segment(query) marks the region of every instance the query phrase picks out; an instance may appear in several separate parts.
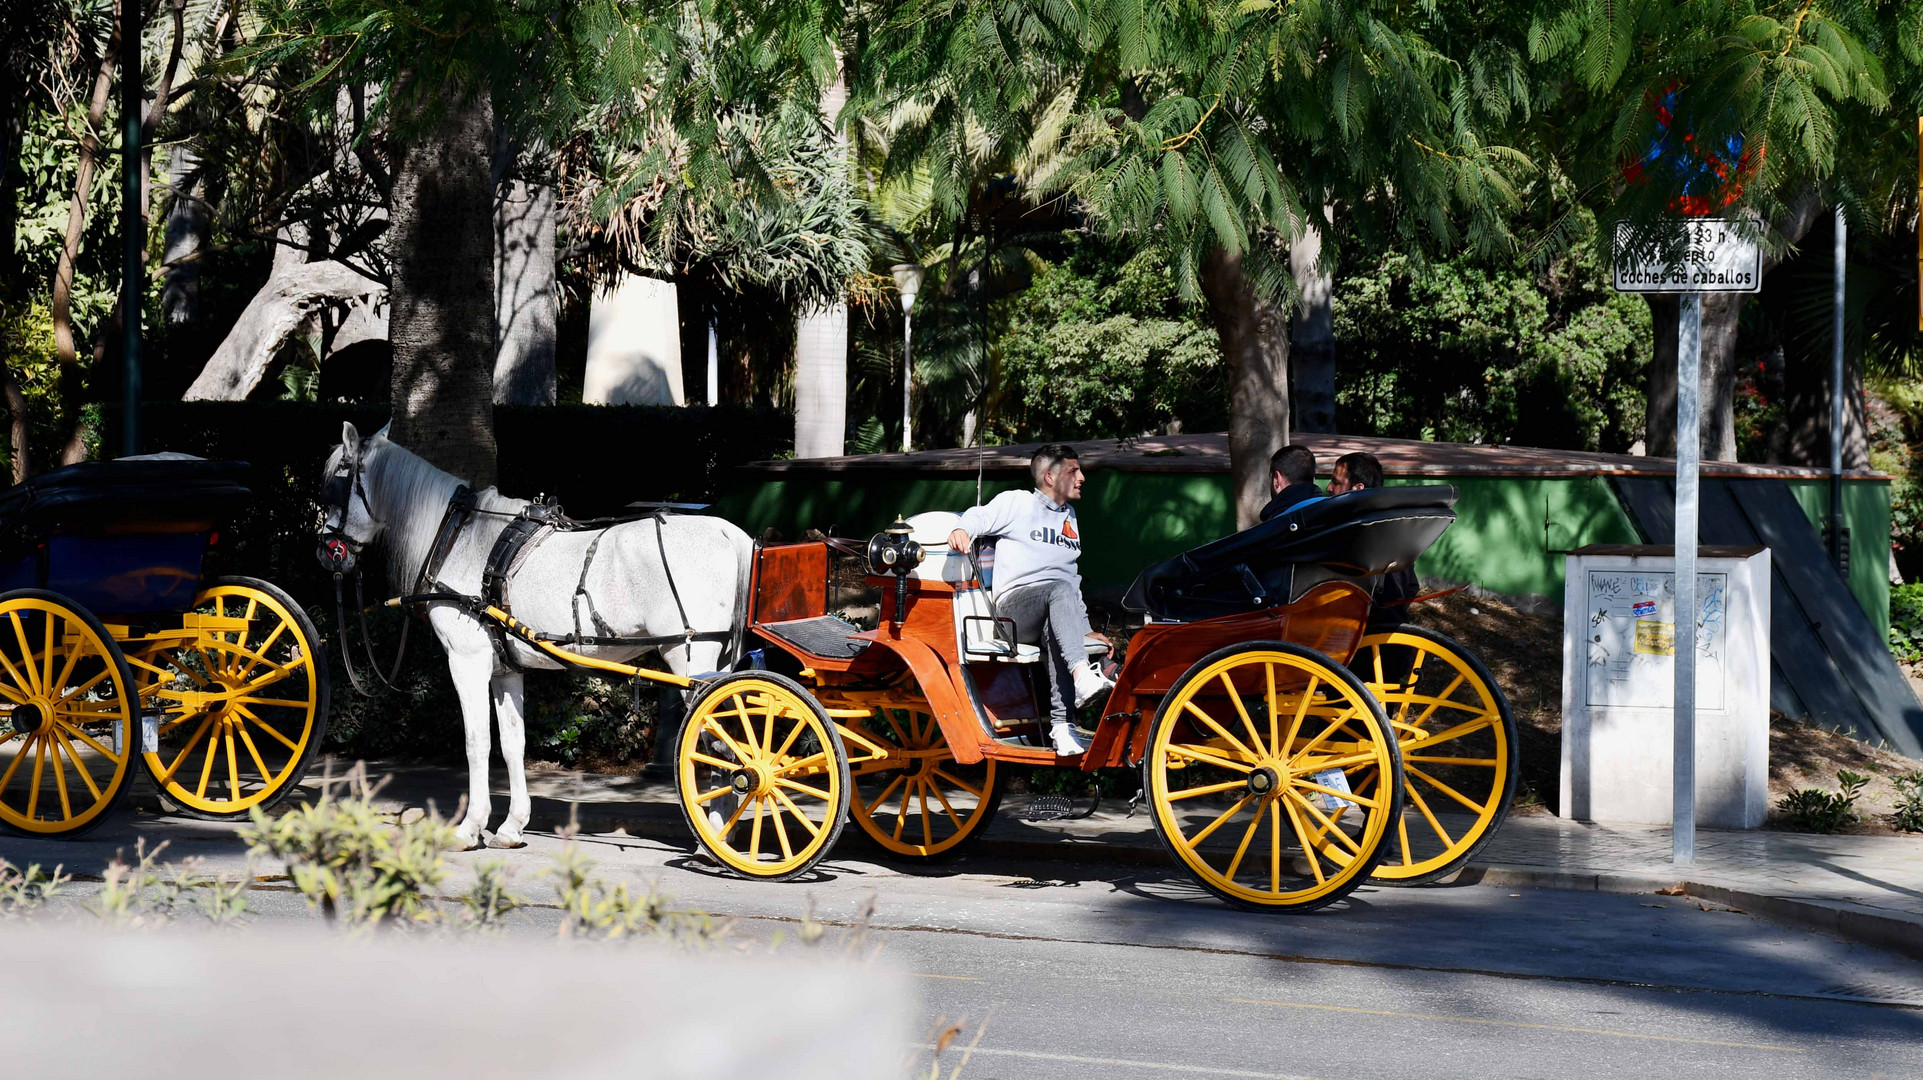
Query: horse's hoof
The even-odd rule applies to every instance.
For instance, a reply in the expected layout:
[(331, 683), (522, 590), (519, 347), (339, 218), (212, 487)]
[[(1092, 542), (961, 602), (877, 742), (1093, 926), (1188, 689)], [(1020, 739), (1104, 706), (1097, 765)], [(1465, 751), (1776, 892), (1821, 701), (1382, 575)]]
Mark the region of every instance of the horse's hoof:
[(456, 841), (457, 850), (464, 851), (472, 851), (479, 850), (487, 845), (481, 837), (470, 838), (457, 836)]
[(527, 847), (526, 841), (518, 838), (510, 838), (497, 834), (486, 834), (485, 847), (497, 849), (515, 849)]

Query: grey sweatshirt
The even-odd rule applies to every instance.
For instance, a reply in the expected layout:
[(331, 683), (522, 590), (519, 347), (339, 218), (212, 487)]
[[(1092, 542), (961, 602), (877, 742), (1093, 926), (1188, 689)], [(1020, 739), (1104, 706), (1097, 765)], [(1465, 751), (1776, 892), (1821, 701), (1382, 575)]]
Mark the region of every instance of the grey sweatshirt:
[(1081, 588), (1077, 561), (1082, 546), (1073, 506), (1054, 503), (1037, 490), (1003, 492), (984, 505), (974, 507), (961, 514), (961, 527), (973, 538), (996, 537), (994, 589), (998, 595), (1018, 586), (1062, 580)]

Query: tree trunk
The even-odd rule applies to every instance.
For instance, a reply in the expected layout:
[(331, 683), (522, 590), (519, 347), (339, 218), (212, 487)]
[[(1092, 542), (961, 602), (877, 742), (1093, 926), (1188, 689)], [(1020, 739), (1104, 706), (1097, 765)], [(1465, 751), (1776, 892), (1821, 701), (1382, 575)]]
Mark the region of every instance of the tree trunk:
[(343, 263), (325, 260), (309, 263), (293, 263), (277, 269), (252, 300), (184, 395), (184, 400), (244, 400), (259, 383), (282, 344), (308, 322), (321, 309), (331, 304), (357, 303), (367, 307), (378, 305), (383, 288)]
[(1270, 497), (1268, 458), (1290, 440), (1289, 353), (1286, 319), (1274, 304), (1256, 296), (1243, 266), (1243, 257), (1216, 247), (1202, 266), (1201, 286), (1229, 373), (1231, 482), (1238, 530), (1258, 522), (1260, 509)]
[[(795, 380), (795, 457), (800, 458), (841, 456), (845, 447), (849, 308), (844, 298), (802, 314), (796, 325)], [(823, 89), (819, 105), (825, 121), (833, 125), (847, 98), (846, 84), (839, 71), (834, 82)]]
[(392, 184), (389, 250), (391, 266), (390, 340), (393, 345), (391, 438), (479, 489), (495, 483), (496, 449), (493, 424), (494, 286), (491, 162), (493, 119), (489, 93), (448, 88), (439, 117), (410, 138), (401, 152)]
[[(1735, 351), (1738, 325), (1745, 294), (1715, 293), (1703, 295), (1699, 383), (1700, 455), (1705, 461), (1733, 461), (1737, 459), (1734, 423)], [(1676, 451), (1677, 343), (1681, 298), (1673, 294), (1648, 296), (1654, 327), (1654, 348), (1648, 376), (1645, 448), (1650, 456), (1673, 457)]]
[(163, 285), (161, 300), (163, 312), (170, 326), (193, 324), (198, 318), (199, 254), (207, 242), (212, 220), (203, 196), (207, 188), (200, 169), (201, 161), (188, 143), (174, 147), (168, 166), (171, 197), (167, 211), (162, 263)]
[[(1323, 229), (1309, 222), (1290, 250), (1291, 273), (1300, 296), (1292, 324), (1289, 357), (1293, 406), (1292, 426), (1296, 431), (1335, 434), (1335, 345), (1332, 310), (1333, 264), (1323, 262)], [(1324, 207), (1324, 220), (1332, 221), (1333, 207)]]
[(493, 371), (493, 391), (495, 404), (553, 405), (556, 399), (556, 355), (558, 312), (556, 281), (556, 204), (554, 188), (510, 180), (495, 212), (496, 344)]

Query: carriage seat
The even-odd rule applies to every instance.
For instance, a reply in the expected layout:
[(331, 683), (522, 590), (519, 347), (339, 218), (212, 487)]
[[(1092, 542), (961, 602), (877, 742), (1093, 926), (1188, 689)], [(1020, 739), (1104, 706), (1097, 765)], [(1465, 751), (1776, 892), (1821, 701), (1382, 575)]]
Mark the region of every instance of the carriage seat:
[(1349, 580), (1373, 591), (1375, 581), (1389, 571), (1409, 568), (1455, 519), (1456, 488), (1446, 485), (1392, 487), (1353, 492), (1304, 505), (1248, 529), (1145, 568), (1124, 596), (1123, 606), (1159, 621), (1181, 622), (1279, 606), (1294, 601), (1316, 585), (1330, 580)]
[(249, 497), (246, 463), (206, 460), (176, 453), (76, 464), (47, 472), (0, 492), (0, 589), (36, 587), (57, 590), (85, 607), (104, 612), (139, 613), (186, 610), (196, 595), (206, 543), (214, 529), (242, 508)]
[[(948, 536), (960, 525), (960, 514), (933, 510), (905, 519), (914, 531), (913, 538), (928, 554), (913, 575), (920, 579), (943, 581), (956, 586), (954, 605), (958, 650), (965, 662), (995, 661), (1033, 664), (1041, 658), (1040, 642), (1020, 640), (1012, 620), (997, 616), (992, 589), (976, 582), (975, 569), (968, 555), (947, 549)], [(1101, 659), (1110, 649), (1106, 643), (1092, 640), (1086, 643), (1089, 659)], [(976, 552), (989, 545), (977, 538)]]

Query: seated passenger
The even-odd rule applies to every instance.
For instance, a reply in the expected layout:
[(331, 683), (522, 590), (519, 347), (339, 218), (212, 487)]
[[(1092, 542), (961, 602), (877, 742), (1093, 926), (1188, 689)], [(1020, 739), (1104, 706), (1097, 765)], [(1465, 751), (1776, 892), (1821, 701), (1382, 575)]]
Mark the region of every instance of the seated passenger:
[[(1369, 634), (1389, 631), (1407, 622), (1408, 605), (1419, 593), (1419, 582), (1412, 568), (1403, 567), (1384, 574), (1375, 589), (1374, 600), (1366, 630)], [(1382, 488), (1385, 474), (1379, 460), (1369, 453), (1354, 452), (1341, 456), (1333, 466), (1330, 495), (1337, 496), (1351, 492)]]
[(1073, 725), (1075, 709), (1114, 684), (1087, 657), (1085, 641), (1091, 630), (1082, 596), (1078, 565), (1081, 541), (1072, 502), (1080, 498), (1084, 476), (1075, 449), (1062, 443), (1042, 446), (1030, 460), (1034, 490), (1005, 492), (963, 513), (948, 542), (953, 551), (968, 552), (977, 537), (996, 537), (995, 606), (998, 615), (1014, 620), (1019, 640), (1043, 645), (1042, 669), (1048, 674), (1049, 738), (1059, 756), (1070, 757), (1085, 751)]
[(1316, 464), (1313, 453), (1304, 446), (1289, 444), (1276, 451), (1271, 458), (1271, 477), (1272, 499), (1260, 510), (1259, 519), (1266, 522), (1281, 513), (1327, 497), (1314, 483)]

